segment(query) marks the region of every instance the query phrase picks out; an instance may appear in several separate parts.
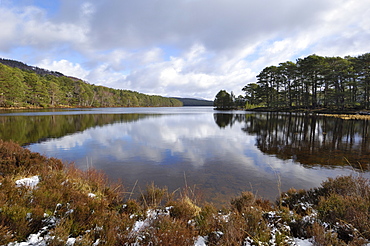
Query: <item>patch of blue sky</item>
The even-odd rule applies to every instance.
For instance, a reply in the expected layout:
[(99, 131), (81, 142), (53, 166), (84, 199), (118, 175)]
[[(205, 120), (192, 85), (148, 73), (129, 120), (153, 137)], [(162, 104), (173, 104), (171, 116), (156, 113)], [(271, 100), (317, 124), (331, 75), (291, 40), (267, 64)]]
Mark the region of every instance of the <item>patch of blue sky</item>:
[(60, 4), (61, 4), (60, 0), (27, 0), (29, 1), (24, 1), (29, 3), (29, 5), (32, 5), (45, 10), (47, 14), (47, 17), (51, 17), (55, 16), (58, 12), (60, 8)]
[(79, 63), (83, 63), (87, 60), (79, 53), (74, 51), (67, 43), (56, 48), (51, 47), (45, 52), (40, 51), (40, 49), (45, 50), (45, 48), (36, 48), (32, 46), (19, 46), (14, 48), (11, 52), (13, 58), (18, 60), (25, 61), (32, 63), (37, 63), (42, 60), (47, 59), (54, 61), (67, 60), (75, 64)]
[(12, 7), (16, 6), (16, 1), (8, 0), (0, 0), (0, 7), (4, 7), (9, 8), (7, 7)]
[(267, 49), (275, 42), (280, 40), (278, 39), (273, 39), (271, 40), (267, 40), (263, 42), (254, 48), (254, 52), (247, 55), (244, 59), (251, 62), (260, 59), (261, 55), (262, 54), (266, 52), (266, 48)]
[(171, 57), (176, 57), (180, 56), (183, 51), (182, 50), (177, 48), (173, 46), (167, 45), (161, 45), (157, 48), (160, 48), (163, 52), (163, 59), (167, 61), (171, 59)]
[[(259, 44), (254, 50), (255, 51), (247, 56), (243, 59), (249, 62), (258, 61), (262, 57), (272, 55), (275, 53), (279, 54), (282, 51), (278, 50), (274, 51), (274, 45), (276, 45), (280, 42), (284, 42), (284, 39), (280, 37), (275, 37), (273, 38), (265, 41)], [(288, 61), (293, 61), (293, 62), (298, 58), (302, 58), (308, 56), (312, 54), (312, 46), (308, 46), (307, 48), (302, 49), (290, 50), (288, 49), (287, 52), (291, 52), (289, 56), (284, 60), (275, 60), (277, 59), (272, 60), (273, 64), (268, 64), (271, 65), (276, 65), (276, 66), (280, 63)], [(282, 49), (288, 48), (290, 47), (284, 47)], [(268, 54), (270, 50), (271, 54)]]
[(21, 61), (26, 63), (29, 65), (35, 64), (37, 59), (36, 59), (33, 53), (33, 49), (29, 46), (18, 46), (13, 48), (7, 52), (0, 52), (0, 56), (3, 58), (4, 58)]
[(27, 6), (32, 6), (45, 10), (46, 13), (48, 17), (51, 17), (57, 14), (60, 8), (61, 2), (61, 0), (15, 0), (17, 1), (9, 0), (0, 0), (0, 7), (5, 7), (9, 8), (10, 7), (17, 8)]
[(260, 57), (260, 52), (258, 51), (256, 51), (250, 54), (245, 57), (244, 56), (244, 60), (251, 62), (258, 60)]
[(79, 52), (74, 49), (70, 44), (64, 44), (59, 46), (55, 49), (53, 53), (54, 60), (58, 60), (56, 61), (63, 60), (67, 60), (70, 62), (77, 64), (77, 63), (82, 64), (87, 61), (85, 56)]

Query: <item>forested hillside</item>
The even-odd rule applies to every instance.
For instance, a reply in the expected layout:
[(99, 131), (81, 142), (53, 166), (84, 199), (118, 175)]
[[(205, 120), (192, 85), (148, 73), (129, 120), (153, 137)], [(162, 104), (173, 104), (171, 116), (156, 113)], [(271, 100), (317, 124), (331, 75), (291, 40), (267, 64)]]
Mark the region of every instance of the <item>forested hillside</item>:
[(13, 107), (17, 108), (22, 107), (153, 107), (182, 106), (182, 103), (176, 99), (157, 96), (151, 96), (136, 92), (127, 90), (121, 90), (109, 88), (102, 86), (96, 86), (88, 83), (76, 78), (64, 76), (63, 74), (29, 66), (20, 62), (10, 60), (0, 59), (0, 107), (8, 108)]
[(294, 62), (289, 61), (281, 63), (277, 66), (270, 66), (263, 69), (257, 77), (257, 82), (246, 86), (242, 89), (246, 94), (246, 99), (249, 104), (258, 105), (263, 105), (270, 108), (329, 108), (342, 110), (343, 109), (370, 109), (370, 52), (356, 57), (348, 56), (344, 58), (338, 57), (324, 57), (316, 55), (311, 55), (305, 58), (301, 58)]

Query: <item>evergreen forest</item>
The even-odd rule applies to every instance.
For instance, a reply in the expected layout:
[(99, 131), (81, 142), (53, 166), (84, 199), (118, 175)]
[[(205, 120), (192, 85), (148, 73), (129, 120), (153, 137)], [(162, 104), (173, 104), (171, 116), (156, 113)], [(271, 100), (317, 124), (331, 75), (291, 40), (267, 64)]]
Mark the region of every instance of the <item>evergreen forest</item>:
[(215, 106), (221, 108), (229, 108), (237, 106), (241, 104), (246, 105), (247, 109), (258, 107), (266, 107), (270, 109), (310, 109), (355, 110), (370, 109), (370, 52), (356, 57), (348, 56), (343, 58), (339, 57), (325, 57), (313, 54), (304, 58), (297, 59), (296, 62), (289, 61), (281, 63), (277, 66), (269, 66), (263, 69), (257, 76), (257, 81), (247, 85), (241, 90), (245, 92), (245, 96), (240, 96), (237, 98), (225, 91), (221, 91), (216, 95)]
[(163, 107), (182, 106), (182, 102), (176, 99), (159, 96), (148, 95), (133, 91), (109, 88), (90, 84), (77, 78), (65, 76), (61, 73), (57, 72), (53, 72), (40, 68), (29, 66), (21, 62), (3, 59), (0, 59), (0, 108), (33, 108), (64, 107)]

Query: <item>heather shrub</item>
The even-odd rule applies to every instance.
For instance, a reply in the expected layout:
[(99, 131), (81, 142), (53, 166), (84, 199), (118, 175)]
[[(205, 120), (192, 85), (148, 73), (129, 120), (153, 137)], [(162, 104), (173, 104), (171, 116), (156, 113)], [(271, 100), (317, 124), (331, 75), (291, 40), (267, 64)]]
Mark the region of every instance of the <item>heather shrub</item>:
[[(322, 189), (326, 191), (326, 195), (321, 197), (318, 205), (319, 219), (337, 227), (338, 237), (348, 242), (356, 238), (357, 230), (365, 238), (370, 239), (370, 185), (369, 181), (361, 177), (345, 176), (343, 177), (339, 177), (335, 179), (329, 179), (322, 184)], [(347, 224), (352, 225), (356, 230), (348, 228)]]
[(168, 192), (167, 188), (160, 188), (155, 185), (153, 183), (146, 185), (146, 189), (144, 193), (142, 193), (140, 199), (139, 199), (142, 205), (146, 208), (150, 208), (159, 206), (162, 202), (165, 197), (167, 196)]
[(29, 234), (33, 232), (32, 228), (30, 228), (29, 223), (30, 218), (29, 217), (30, 209), (24, 206), (23, 206), (15, 204), (12, 206), (4, 206), (1, 211), (1, 219), (3, 226), (7, 226), (12, 233), (14, 238), (17, 240), (22, 240), (26, 239)]
[(217, 226), (219, 229), (209, 236), (212, 245), (243, 245), (246, 240), (247, 239), (251, 240), (256, 243), (264, 242), (268, 242), (270, 238), (270, 231), (265, 220), (262, 216), (263, 212), (257, 208), (250, 207), (245, 209), (243, 213), (236, 212), (232, 212), (227, 216), (227, 220), (220, 220)]
[(249, 192), (243, 192), (240, 197), (239, 197), (232, 199), (231, 203), (232, 207), (238, 211), (240, 213), (242, 213), (245, 209), (249, 209), (254, 203), (256, 199), (253, 193)]
[(194, 245), (194, 238), (197, 234), (196, 230), (190, 225), (185, 221), (170, 217), (166, 216), (159, 216), (151, 225), (148, 229), (148, 233), (144, 245), (152, 244), (153, 245), (175, 245), (173, 246), (182, 245)]
[(332, 246), (348, 245), (338, 239), (337, 234), (336, 232), (326, 230), (323, 226), (318, 224), (319, 223), (314, 223), (310, 229), (309, 231), (312, 237), (312, 241), (313, 245), (318, 246), (334, 245)]
[(203, 235), (208, 235), (215, 230), (217, 223), (218, 218), (217, 220), (218, 215), (217, 210), (212, 204), (205, 204), (202, 208), (201, 210), (195, 218), (195, 221), (200, 234)]
[[(51, 234), (56, 235), (50, 244), (56, 245), (63, 244), (68, 237), (81, 235), (103, 221), (109, 225), (109, 219), (103, 219), (108, 216), (112, 219), (112, 214), (118, 214), (122, 198), (119, 186), (110, 186), (105, 176), (101, 173), (91, 170), (84, 173), (71, 165), (64, 165), (58, 160), (51, 158), (47, 158), (24, 149), (13, 143), (0, 142), (0, 166), (2, 173), (0, 189), (0, 226), (7, 228), (6, 235), (11, 235), (16, 240), (24, 240), (31, 234), (39, 231), (45, 226), (51, 226)], [(27, 187), (26, 185), (16, 186), (15, 181), (33, 175), (37, 175), (40, 180), (36, 187)], [(47, 225), (46, 218), (52, 216), (57, 223), (56, 225)]]
[(358, 232), (366, 238), (370, 238), (370, 210), (369, 212), (370, 205), (369, 200), (365, 198), (357, 196), (341, 196), (335, 193), (331, 193), (328, 197), (323, 197), (319, 203), (318, 207), (318, 211), (319, 219), (328, 223), (337, 229), (338, 237), (346, 242), (352, 241), (357, 235), (359, 236)]
[(185, 221), (187, 221), (194, 218), (194, 217), (198, 215), (201, 210), (201, 208), (196, 205), (193, 201), (191, 201), (189, 197), (186, 196), (174, 201), (168, 203), (169, 206), (171, 206), (170, 213), (171, 217), (184, 220)]
[[(266, 220), (263, 216), (264, 212), (263, 208), (270, 207), (268, 202), (257, 199), (252, 192), (243, 192), (240, 197), (233, 198), (231, 202), (231, 207), (228, 213), (224, 214), (220, 213), (212, 218), (206, 211), (199, 214), (204, 216), (205, 221), (200, 220), (201, 224), (205, 222), (211, 227), (209, 228), (203, 225), (202, 231), (207, 232), (208, 240), (209, 245), (242, 245), (246, 243), (246, 240), (258, 244), (262, 242), (267, 243), (270, 239), (270, 230)], [(211, 209), (208, 213), (213, 210)]]
[(328, 180), (324, 181), (321, 186), (323, 187), (320, 189), (324, 191), (326, 195), (334, 193), (343, 196), (347, 196), (345, 195), (352, 196), (361, 196), (365, 198), (369, 198), (370, 194), (370, 185), (369, 180), (366, 179), (360, 176), (355, 177), (351, 175), (349, 176), (340, 176), (334, 179), (332, 178), (328, 178)]
[(12, 236), (11, 231), (7, 226), (1, 225), (0, 226), (0, 243), (1, 245), (5, 245), (12, 241)]
[(143, 212), (143, 210), (141, 206), (138, 201), (132, 199), (128, 199), (122, 207), (122, 211), (128, 214), (142, 214)]
[(42, 170), (52, 170), (56, 169), (59, 170), (63, 168), (63, 164), (61, 161), (54, 158), (47, 158), (37, 153), (31, 152), (27, 149), (23, 148), (17, 144), (12, 142), (5, 142), (0, 139), (0, 173), (2, 176), (11, 175), (15, 175), (24, 174), (28, 176), (38, 174)]
[(59, 246), (66, 245), (67, 240), (68, 240), (73, 222), (71, 219), (67, 218), (62, 218), (56, 226), (51, 230), (50, 234), (51, 238), (48, 243), (48, 245), (55, 246)]
[[(342, 245), (351, 244), (356, 245), (366, 239), (370, 239), (370, 189), (369, 180), (359, 176), (350, 176), (341, 176), (334, 179), (330, 178), (322, 183), (321, 187), (308, 190), (303, 190), (297, 191), (292, 189), (282, 195), (282, 205), (297, 215), (289, 224), (292, 230), (293, 235), (297, 237), (313, 237), (317, 245), (329, 245), (327, 243), (334, 245)], [(321, 226), (319, 222), (325, 222), (326, 227)]]

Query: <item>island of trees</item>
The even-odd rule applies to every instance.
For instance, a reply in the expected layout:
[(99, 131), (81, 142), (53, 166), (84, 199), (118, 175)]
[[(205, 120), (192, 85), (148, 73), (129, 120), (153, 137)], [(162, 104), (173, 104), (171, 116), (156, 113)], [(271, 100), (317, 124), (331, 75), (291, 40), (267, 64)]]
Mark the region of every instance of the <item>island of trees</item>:
[(300, 58), (295, 62), (289, 61), (281, 63), (277, 66), (270, 66), (263, 69), (257, 76), (257, 81), (247, 85), (241, 90), (245, 92), (245, 96), (236, 97), (223, 90), (217, 94), (214, 103), (215, 107), (222, 109), (234, 108), (243, 105), (248, 109), (258, 107), (280, 110), (307, 109), (311, 110), (318, 109), (343, 110), (361, 110), (370, 108), (370, 52), (356, 57), (347, 56), (343, 58), (339, 57), (327, 57), (319, 56), (314, 54), (304, 58)]
[(44, 69), (27, 65), (21, 62), (4, 59), (0, 59), (0, 108), (22, 108), (75, 107), (161, 107), (182, 106), (182, 102), (176, 99), (149, 95), (144, 94), (133, 91), (114, 89), (102, 86), (98, 86), (90, 84), (77, 78), (65, 76), (62, 73), (49, 71)]

